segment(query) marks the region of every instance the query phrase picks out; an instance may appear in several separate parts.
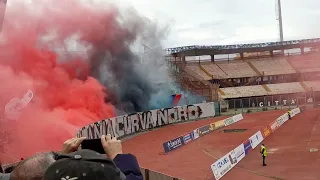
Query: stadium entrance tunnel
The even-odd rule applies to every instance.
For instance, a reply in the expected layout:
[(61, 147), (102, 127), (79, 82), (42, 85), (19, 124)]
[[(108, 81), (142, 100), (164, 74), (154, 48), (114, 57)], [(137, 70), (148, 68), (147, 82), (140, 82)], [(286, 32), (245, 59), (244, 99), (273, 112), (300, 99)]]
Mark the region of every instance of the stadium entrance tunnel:
[(247, 129), (226, 129), (222, 131), (225, 133), (239, 133), (247, 131)]

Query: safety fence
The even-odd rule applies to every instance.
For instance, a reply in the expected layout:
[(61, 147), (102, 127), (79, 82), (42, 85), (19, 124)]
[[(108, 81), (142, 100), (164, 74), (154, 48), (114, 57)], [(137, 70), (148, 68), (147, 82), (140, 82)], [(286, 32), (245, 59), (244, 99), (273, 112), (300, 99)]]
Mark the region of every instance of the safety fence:
[(265, 111), (283, 109), (291, 109), (296, 108), (299, 106), (312, 105), (318, 101), (320, 101), (320, 96), (315, 92), (311, 92), (307, 93), (303, 93), (291, 94), (279, 95), (265, 96), (255, 97), (241, 98), (224, 100), (220, 100), (221, 114), (226, 115), (230, 115), (242, 113), (251, 113)]
[(226, 126), (228, 126), (237, 122), (241, 121), (243, 118), (242, 114), (240, 114), (227, 118), (226, 119), (214, 122), (198, 128), (192, 131), (163, 143), (163, 146), (165, 154), (169, 153), (169, 152), (177, 149), (184, 146), (193, 141), (216, 130), (217, 130)]
[[(274, 121), (264, 128), (260, 130), (250, 137), (244, 142), (234, 149), (216, 161), (211, 165), (211, 169), (216, 180), (220, 179), (228, 172), (240, 162), (249, 152), (257, 147), (263, 140), (280, 127), (287, 121), (289, 120), (288, 114), (286, 113), (279, 117)], [(290, 111), (291, 118), (292, 117), (300, 113), (300, 108), (295, 108)]]

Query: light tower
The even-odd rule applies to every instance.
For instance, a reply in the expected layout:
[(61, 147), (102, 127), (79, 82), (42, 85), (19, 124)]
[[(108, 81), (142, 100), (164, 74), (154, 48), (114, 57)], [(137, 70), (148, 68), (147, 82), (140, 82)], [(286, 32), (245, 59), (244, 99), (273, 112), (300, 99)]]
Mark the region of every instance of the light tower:
[(283, 36), (283, 32), (282, 17), (281, 2), (281, 0), (276, 0), (276, 18), (278, 22), (279, 34), (280, 41), (281, 43), (284, 39)]

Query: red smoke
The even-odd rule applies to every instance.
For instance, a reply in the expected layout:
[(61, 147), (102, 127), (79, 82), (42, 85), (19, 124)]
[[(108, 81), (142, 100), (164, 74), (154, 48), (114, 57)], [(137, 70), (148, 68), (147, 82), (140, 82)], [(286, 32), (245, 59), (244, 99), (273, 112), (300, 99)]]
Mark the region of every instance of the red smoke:
[[(12, 98), (17, 97), (21, 98), (29, 89), (33, 91), (34, 97), (30, 104), (25, 108), (18, 121), (0, 120), (0, 129), (9, 131), (9, 136), (0, 139), (0, 148), (7, 140), (11, 143), (1, 150), (7, 155), (0, 154), (0, 160), (5, 163), (15, 161), (39, 151), (59, 150), (66, 139), (74, 136), (77, 129), (85, 125), (98, 120), (114, 116), (113, 106), (104, 103), (105, 93), (104, 88), (96, 79), (89, 77), (85, 80), (81, 80), (76, 77), (78, 69), (87, 76), (90, 69), (88, 61), (83, 55), (79, 54), (59, 63), (58, 55), (49, 49), (51, 45), (62, 48), (65, 40), (76, 33), (81, 33), (80, 41), (85, 42), (89, 45), (103, 39), (105, 44), (111, 49), (115, 40), (113, 35), (123, 32), (115, 23), (118, 15), (117, 10), (109, 5), (105, 8), (95, 8), (91, 6), (82, 4), (75, 0), (59, 0), (51, 1), (47, 0), (35, 1), (31, 4), (23, 4), (23, 2), (9, 0), (10, 6), (7, 7), (3, 29), (0, 35), (0, 79), (2, 83), (0, 90), (0, 107), (3, 108)], [(39, 44), (39, 39), (42, 35), (54, 30), (56, 33), (55, 37), (45, 43)]]

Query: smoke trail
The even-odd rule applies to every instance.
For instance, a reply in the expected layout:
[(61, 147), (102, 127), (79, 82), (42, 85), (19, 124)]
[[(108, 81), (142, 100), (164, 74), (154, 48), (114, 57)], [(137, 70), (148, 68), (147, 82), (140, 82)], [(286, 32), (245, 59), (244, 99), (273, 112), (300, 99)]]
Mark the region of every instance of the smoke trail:
[[(0, 144), (4, 147), (3, 152), (19, 158), (27, 156), (38, 151), (44, 151), (52, 149), (57, 150), (61, 147), (62, 142), (73, 136), (76, 130), (86, 124), (91, 123), (97, 120), (114, 116), (114, 108), (109, 104), (105, 104), (106, 93), (105, 89), (97, 80), (90, 77), (90, 61), (85, 59), (90, 52), (97, 52), (95, 45), (103, 39), (104, 47), (109, 49), (109, 53), (119, 53), (114, 44), (118, 41), (114, 38), (122, 39), (127, 38), (128, 42), (133, 39), (127, 30), (115, 25), (119, 14), (112, 5), (105, 8), (98, 8), (72, 1), (50, 1), (42, 0), (30, 4), (26, 4), (20, 1), (10, 1), (11, 5), (7, 9), (5, 21), (1, 35), (0, 56), (0, 79), (3, 84), (0, 90), (0, 107), (4, 107), (12, 98), (16, 97), (20, 98), (29, 88), (35, 93), (32, 101), (23, 111), (18, 121), (0, 120), (1, 128), (7, 131), (0, 133), (5, 135), (0, 142), (11, 142), (7, 144)], [(69, 53), (62, 48), (68, 47), (65, 42), (74, 36), (87, 45), (88, 53)], [(0, 156), (3, 162), (14, 161)]]

